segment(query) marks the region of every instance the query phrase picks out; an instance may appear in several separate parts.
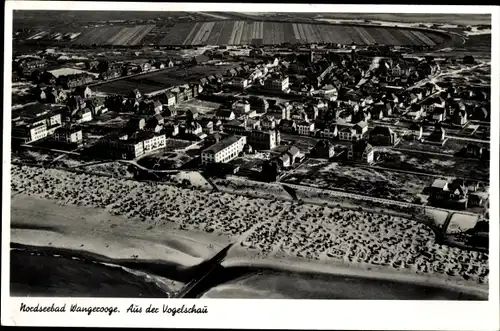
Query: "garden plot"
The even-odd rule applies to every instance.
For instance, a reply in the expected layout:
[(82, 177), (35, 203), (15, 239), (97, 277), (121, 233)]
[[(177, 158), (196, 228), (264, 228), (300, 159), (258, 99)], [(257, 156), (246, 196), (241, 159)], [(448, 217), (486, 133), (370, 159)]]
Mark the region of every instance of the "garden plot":
[(463, 177), (485, 181), (489, 181), (489, 167), (484, 163), (479, 160), (445, 156), (424, 154), (424, 153), (390, 150), (385, 149), (381, 152), (382, 160), (377, 166), (392, 169), (426, 173), (440, 175), (447, 177), (451, 176), (458, 177)]
[(308, 163), (301, 167), (300, 171), (293, 171), (282, 179), (282, 182), (287, 183), (306, 185), (312, 187), (337, 190), (379, 198), (383, 198), (407, 202), (413, 202), (416, 195), (421, 193), (431, 180), (432, 182), (432, 177), (426, 176), (419, 176), (411, 174), (399, 173), (388, 170), (382, 170), (366, 167), (365, 169), (355, 165), (344, 165), (334, 162), (324, 162), (316, 161), (315, 164)]
[(446, 234), (455, 234), (465, 232), (470, 229), (474, 228), (479, 219), (479, 215), (466, 214), (458, 213), (454, 213), (451, 218), (450, 222), (446, 230)]
[(433, 208), (424, 208), (424, 215), (432, 219), (435, 225), (439, 227), (443, 226), (449, 214), (447, 211), (435, 209)]

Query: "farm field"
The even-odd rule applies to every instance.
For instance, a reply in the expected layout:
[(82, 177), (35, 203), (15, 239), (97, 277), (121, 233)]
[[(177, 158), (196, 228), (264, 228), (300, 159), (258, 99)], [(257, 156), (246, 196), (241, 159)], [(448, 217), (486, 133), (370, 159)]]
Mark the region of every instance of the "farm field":
[(85, 31), (73, 41), (73, 44), (80, 45), (93, 45), (91, 44), (104, 45), (129, 46), (138, 45), (149, 32), (155, 28), (155, 25), (138, 25), (133, 27), (114, 26), (91, 28)]
[(138, 89), (142, 94), (146, 94), (182, 84), (198, 82), (201, 78), (220, 73), (224, 73), (229, 69), (235, 67), (235, 65), (222, 65), (218, 66), (198, 66), (187, 68), (170, 68), (166, 69), (125, 78), (97, 85), (99, 92), (110, 94), (127, 95), (134, 89)]
[(379, 198), (391, 199), (396, 201), (413, 202), (416, 197), (422, 193), (427, 186), (431, 183), (433, 178), (425, 175), (420, 176), (393, 172), (389, 170), (369, 169), (357, 167), (356, 165), (342, 165), (338, 163), (319, 160), (309, 160), (300, 168), (293, 171), (284, 177), (281, 182), (285, 183), (298, 184), (325, 189), (332, 189), (344, 191), (351, 193), (367, 195)]
[(269, 45), (286, 43), (336, 43), (349, 44), (354, 42), (360, 45), (371, 45), (377, 43), (381, 45), (394, 45), (409, 46), (416, 45), (435, 46), (451, 40), (445, 33), (431, 30), (420, 30), (416, 28), (369, 25), (341, 23), (334, 24), (278, 22), (267, 21), (223, 20), (224, 21), (184, 22), (153, 25), (104, 26), (87, 28), (79, 32), (75, 32), (63, 27), (59, 33), (53, 28), (40, 27), (27, 36), (29, 40), (50, 38), (63, 41), (69, 38), (68, 42), (74, 45), (83, 45), (87, 46), (96, 45), (131, 46), (146, 44), (165, 46), (176, 45), (237, 45), (257, 43)]
[(256, 42), (264, 44), (281, 44), (286, 42), (295, 43), (336, 43), (349, 44), (353, 42), (360, 45), (384, 44), (395, 45), (418, 45), (433, 46), (443, 43), (446, 38), (442, 33), (421, 30), (387, 27), (352, 25), (313, 24), (261, 21), (248, 22), (244, 21), (221, 21), (217, 22), (179, 23), (166, 31), (159, 45), (207, 45), (211, 44), (224, 45), (233, 45), (248, 44)]

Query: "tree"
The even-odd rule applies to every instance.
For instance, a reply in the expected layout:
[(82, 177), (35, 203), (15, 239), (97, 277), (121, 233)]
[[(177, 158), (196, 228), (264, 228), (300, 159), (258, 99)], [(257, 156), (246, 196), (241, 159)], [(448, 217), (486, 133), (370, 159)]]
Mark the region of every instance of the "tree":
[(109, 62), (106, 60), (101, 60), (97, 66), (97, 69), (99, 73), (106, 72), (110, 69)]
[(475, 62), (474, 58), (472, 57), (474, 56), (468, 55), (466, 56), (464, 56), (463, 60), (463, 64), (469, 65), (473, 65)]

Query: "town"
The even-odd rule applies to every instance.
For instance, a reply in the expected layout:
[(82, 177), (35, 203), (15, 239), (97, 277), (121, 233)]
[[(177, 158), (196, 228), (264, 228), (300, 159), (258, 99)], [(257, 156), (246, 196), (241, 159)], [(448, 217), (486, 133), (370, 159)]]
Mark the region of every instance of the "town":
[[(430, 253), (418, 246), (423, 261), (417, 268), (419, 272), (434, 272), (487, 283), (489, 205), (491, 96), (490, 55), (485, 52), (453, 51), (456, 34), (441, 28), (398, 28), (373, 25), (369, 21), (350, 27), (365, 39), (332, 37), (326, 24), (253, 22), (242, 19), (232, 22), (232, 34), (212, 36), (220, 21), (199, 23), (199, 32), (188, 23), (177, 23), (158, 45), (142, 44), (138, 41), (156, 31), (148, 25), (138, 25), (127, 40), (111, 36), (116, 26), (102, 27), (114, 46), (109, 48), (104, 38), (92, 40), (90, 33), (17, 32), (16, 39), (26, 34), (25, 43), (36, 50), (16, 53), (12, 62), (12, 174), (21, 178), (11, 184), (12, 194), (33, 194), (71, 204), (101, 207), (110, 206), (113, 213), (143, 220), (177, 220), (181, 231), (192, 229), (241, 236), (241, 246), (271, 253), (278, 244), (282, 253), (314, 260), (322, 252), (331, 259), (355, 260), (401, 268), (411, 268), (411, 262), (398, 260), (393, 253), (375, 259), (373, 251), (389, 250), (392, 240), (384, 234), (382, 248), (365, 238), (358, 253), (340, 243), (341, 235), (331, 242), (329, 232), (308, 223), (316, 218), (340, 231), (365, 218), (373, 222), (362, 227), (378, 233), (385, 219), (395, 223), (401, 235), (410, 227), (428, 232), (430, 248), (436, 239), (442, 249), (455, 252), (440, 258), (450, 265), (464, 253), (469, 263), (465, 268), (437, 267), (424, 263), (441, 254), (433, 247)], [(312, 238), (305, 240), (285, 224), (295, 220), (309, 224), (300, 226)], [(203, 217), (211, 207), (219, 209), (212, 225)], [(105, 181), (109, 187), (121, 187), (119, 191), (104, 193), (99, 188)], [(162, 201), (183, 206), (173, 214)], [(278, 30), (264, 37), (260, 24)], [(177, 193), (169, 197), (159, 188), (168, 186)], [(103, 180), (95, 187), (87, 186), (97, 177)], [(29, 178), (43, 178), (37, 187)], [(408, 220), (408, 227), (397, 222), (400, 218)], [(147, 193), (129, 196), (130, 191)], [(148, 185), (159, 185), (152, 192)]]

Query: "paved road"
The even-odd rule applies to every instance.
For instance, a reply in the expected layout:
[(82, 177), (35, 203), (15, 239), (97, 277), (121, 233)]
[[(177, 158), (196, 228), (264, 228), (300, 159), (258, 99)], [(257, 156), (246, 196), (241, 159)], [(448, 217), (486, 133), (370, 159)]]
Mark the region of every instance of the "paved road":
[(457, 140), (473, 142), (484, 143), (490, 144), (490, 140), (485, 140), (473, 138), (465, 137), (455, 136), (451, 135), (447, 135), (448, 138), (450, 139)]
[(25, 144), (20, 146), (22, 147), (44, 150), (49, 151), (61, 153), (76, 155), (80, 155), (80, 153), (75, 151), (70, 151), (55, 149), (42, 147)]

